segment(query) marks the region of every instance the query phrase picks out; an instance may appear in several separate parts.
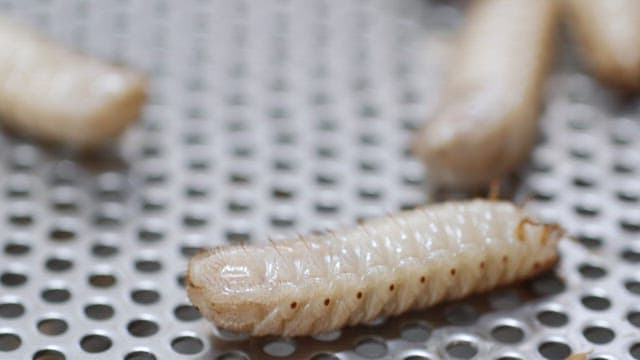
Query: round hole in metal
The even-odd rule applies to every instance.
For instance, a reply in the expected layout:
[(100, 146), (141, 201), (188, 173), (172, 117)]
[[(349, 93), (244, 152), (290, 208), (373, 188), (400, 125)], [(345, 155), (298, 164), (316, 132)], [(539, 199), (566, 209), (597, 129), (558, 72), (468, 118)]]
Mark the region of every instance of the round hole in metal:
[(153, 353), (146, 351), (138, 350), (140, 351), (134, 351), (129, 353), (125, 356), (124, 360), (156, 360), (157, 358)]
[(604, 277), (607, 273), (605, 269), (599, 266), (594, 265), (590, 264), (581, 264), (578, 269), (581, 275), (586, 278), (593, 279), (598, 279)]
[(174, 310), (174, 314), (176, 318), (182, 321), (194, 321), (203, 317), (198, 310), (194, 307), (190, 305), (178, 305)]
[(609, 309), (611, 306), (611, 301), (605, 297), (594, 295), (588, 295), (581, 298), (582, 303), (586, 308), (597, 311), (601, 311)]
[(6, 244), (4, 248), (4, 252), (8, 255), (13, 256), (20, 256), (25, 255), (29, 253), (31, 249), (29, 245), (19, 243), (11, 242), (7, 244)]
[(85, 307), (84, 310), (85, 315), (91, 319), (96, 320), (106, 320), (112, 318), (115, 312), (114, 308), (110, 305), (106, 304), (90, 304)]
[(401, 330), (401, 337), (407, 341), (416, 342), (423, 342), (427, 340), (431, 334), (431, 330), (429, 326), (425, 323), (419, 322), (411, 322), (404, 325)]
[(158, 324), (149, 320), (139, 319), (131, 321), (128, 325), (127, 329), (130, 334), (135, 337), (147, 337), (155, 335), (158, 332), (159, 328)]
[(640, 360), (640, 343), (636, 343), (632, 345), (629, 350), (630, 355), (635, 359), (639, 359)]
[(23, 305), (19, 303), (0, 303), (0, 318), (10, 319), (20, 317), (25, 313), (25, 309)]
[(229, 352), (222, 354), (217, 357), (216, 356), (216, 360), (249, 360), (248, 356), (240, 352), (232, 351), (234, 352)]
[(634, 280), (626, 280), (624, 284), (626, 289), (631, 293), (635, 295), (640, 295), (640, 281)]
[(605, 344), (610, 342), (614, 339), (615, 335), (614, 331), (606, 327), (600, 326), (590, 326), (583, 329), (583, 334), (586, 339), (595, 344)]
[(73, 265), (73, 264), (70, 260), (56, 257), (52, 257), (47, 259), (45, 263), (45, 267), (50, 271), (55, 272), (61, 272), (69, 270)]
[(313, 355), (311, 358), (311, 360), (338, 360), (340, 359), (336, 356), (330, 353), (320, 353)]
[(27, 276), (23, 274), (15, 272), (4, 272), (0, 277), (0, 283), (5, 286), (10, 287), (15, 287), (24, 285), (27, 281)]
[(171, 348), (178, 353), (186, 355), (192, 355), (200, 353), (204, 347), (204, 343), (199, 338), (192, 336), (179, 336), (181, 337), (174, 338), (171, 342)]
[(61, 352), (56, 350), (50, 349), (45, 349), (37, 351), (34, 355), (33, 354), (32, 360), (65, 360), (66, 356)]
[(0, 333), (0, 352), (11, 352), (17, 349), (21, 346), (22, 342), (21, 338), (17, 335), (12, 333)]
[(39, 321), (37, 325), (38, 330), (43, 334), (47, 335), (52, 336), (60, 335), (66, 332), (68, 328), (67, 322), (61, 319), (53, 318), (48, 318)]
[(71, 297), (71, 293), (65, 289), (53, 288), (51, 289), (45, 289), (41, 294), (42, 298), (46, 301), (52, 303), (62, 303), (68, 301)]
[(470, 359), (474, 357), (478, 353), (478, 349), (476, 345), (470, 341), (464, 340), (455, 340), (448, 343), (446, 348), (447, 353), (451, 356), (458, 359)]
[(554, 360), (563, 360), (567, 358), (571, 353), (571, 348), (566, 344), (562, 342), (556, 341), (547, 341), (539, 345), (538, 350), (541, 355), (547, 359)]
[(537, 318), (541, 323), (547, 326), (554, 327), (559, 327), (563, 326), (567, 324), (569, 319), (565, 313), (558, 311), (550, 310), (546, 310), (538, 313)]
[(89, 283), (94, 287), (99, 288), (106, 288), (114, 286), (116, 283), (116, 277), (110, 274), (91, 274), (88, 279)]
[(627, 319), (629, 322), (630, 323), (636, 327), (640, 328), (640, 311), (630, 311), (627, 315)]
[(262, 350), (267, 354), (274, 357), (286, 357), (291, 356), (296, 350), (295, 342), (284, 339), (277, 339), (272, 341), (268, 341), (263, 347)]
[(83, 337), (80, 341), (80, 345), (83, 350), (89, 353), (100, 353), (106, 351), (111, 348), (112, 344), (112, 340), (108, 337), (104, 335), (98, 334), (91, 334)]
[(363, 357), (372, 359), (385, 357), (388, 351), (385, 341), (372, 337), (368, 337), (357, 342), (354, 349), (357, 354)]
[(140, 272), (147, 273), (153, 273), (158, 272), (162, 270), (162, 263), (156, 260), (136, 260), (135, 265), (136, 270)]
[(448, 321), (452, 324), (457, 325), (469, 325), (474, 323), (477, 319), (478, 315), (476, 310), (473, 305), (467, 304), (461, 304), (457, 305), (450, 306), (445, 309), (445, 316)]
[(514, 344), (519, 342), (524, 339), (524, 331), (518, 327), (510, 325), (499, 325), (492, 329), (491, 333), (494, 339), (498, 340), (500, 342), (508, 344)]
[(148, 289), (138, 289), (140, 290), (135, 290), (131, 293), (131, 297), (134, 302), (141, 304), (148, 305), (153, 304), (159, 301), (161, 295), (157, 291)]

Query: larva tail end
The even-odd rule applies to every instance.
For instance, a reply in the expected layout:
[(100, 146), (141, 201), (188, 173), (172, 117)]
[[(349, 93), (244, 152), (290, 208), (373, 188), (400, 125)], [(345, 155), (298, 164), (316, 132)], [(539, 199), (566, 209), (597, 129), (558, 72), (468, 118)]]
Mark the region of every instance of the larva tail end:
[(256, 326), (267, 317), (269, 313), (274, 307), (272, 303), (260, 290), (263, 280), (259, 275), (265, 273), (264, 262), (260, 261), (264, 253), (262, 248), (246, 248), (242, 246), (225, 246), (202, 251), (190, 259), (185, 281), (186, 290), (191, 303), (200, 311), (202, 315), (220, 328), (235, 332), (242, 332), (260, 336), (256, 331)]
[(89, 150), (98, 148), (121, 134), (130, 126), (140, 118), (148, 98), (148, 80), (144, 75), (126, 70), (118, 70), (114, 67), (113, 77), (118, 77), (121, 84), (120, 89), (105, 94), (105, 100), (94, 112), (87, 120), (85, 129), (83, 132), (83, 137), (76, 139), (77, 147), (84, 150)]

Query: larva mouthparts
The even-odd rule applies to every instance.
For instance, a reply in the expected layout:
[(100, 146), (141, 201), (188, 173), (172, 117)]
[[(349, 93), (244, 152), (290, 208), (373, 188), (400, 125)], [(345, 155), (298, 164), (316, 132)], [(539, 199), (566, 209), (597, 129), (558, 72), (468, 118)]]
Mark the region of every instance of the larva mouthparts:
[(222, 247), (201, 253), (190, 260), (186, 284), (189, 297), (202, 314), (220, 328), (257, 335), (276, 335), (293, 336), (312, 335), (370, 321), (378, 317), (394, 315), (491, 289), (533, 276), (554, 266), (558, 258), (557, 244), (563, 233), (557, 226), (541, 224), (510, 202), (475, 200), (464, 202), (453, 202), (430, 206), (379, 219), (366, 221), (354, 228), (302, 239), (293, 239), (263, 246), (236, 246)]

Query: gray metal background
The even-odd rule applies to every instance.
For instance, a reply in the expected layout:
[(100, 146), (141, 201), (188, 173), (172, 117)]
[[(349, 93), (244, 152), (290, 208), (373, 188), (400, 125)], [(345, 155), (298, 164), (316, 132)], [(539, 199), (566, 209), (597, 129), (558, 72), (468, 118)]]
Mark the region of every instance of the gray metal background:
[(502, 359), (564, 358), (569, 352), (592, 352), (591, 359), (640, 359), (640, 166), (640, 131), (638, 102), (623, 103), (573, 68), (571, 55), (552, 82), (542, 141), (536, 149), (520, 195), (532, 194), (529, 206), (546, 220), (558, 221), (571, 230), (578, 241), (563, 244), (562, 265), (557, 271), (524, 284), (441, 307), (313, 338), (291, 339), (249, 339), (244, 336), (218, 332), (190, 308), (181, 281), (188, 259), (198, 248), (242, 241), (256, 242), (353, 223), (357, 220), (426, 202), (423, 167), (407, 153), (408, 140), (432, 108), (437, 95), (437, 72), (429, 62), (438, 57), (430, 33), (457, 26), (461, 18), (460, 11), (441, 1), (194, 1), (93, 1), (71, 0), (27, 1), (1, 1), (3, 11), (31, 23), (60, 40), (94, 54), (145, 69), (153, 76), (153, 94), (142, 121), (109, 152), (94, 160), (78, 159), (62, 150), (44, 149), (26, 140), (2, 134), (0, 140), (0, 359), (177, 359), (181, 358), (234, 359), (306, 358), (323, 359), (424, 359), (461, 358)]

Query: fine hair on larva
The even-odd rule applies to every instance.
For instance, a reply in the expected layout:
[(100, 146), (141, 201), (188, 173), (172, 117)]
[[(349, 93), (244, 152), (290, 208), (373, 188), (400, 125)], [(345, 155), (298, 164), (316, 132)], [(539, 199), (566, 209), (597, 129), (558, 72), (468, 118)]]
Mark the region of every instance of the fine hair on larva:
[(226, 330), (261, 335), (301, 336), (321, 333), (370, 321), (381, 316), (391, 316), (484, 291), (533, 276), (551, 268), (558, 260), (557, 243), (563, 234), (559, 226), (542, 224), (527, 214), (525, 210), (509, 202), (499, 201), (473, 200), (432, 205), (373, 220), (368, 220), (353, 228), (262, 245), (227, 246), (206, 251), (191, 259), (186, 279), (187, 290), (192, 303), (214, 324)]

